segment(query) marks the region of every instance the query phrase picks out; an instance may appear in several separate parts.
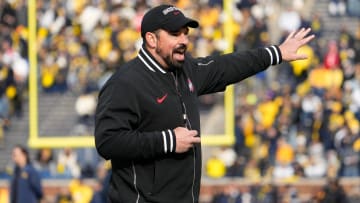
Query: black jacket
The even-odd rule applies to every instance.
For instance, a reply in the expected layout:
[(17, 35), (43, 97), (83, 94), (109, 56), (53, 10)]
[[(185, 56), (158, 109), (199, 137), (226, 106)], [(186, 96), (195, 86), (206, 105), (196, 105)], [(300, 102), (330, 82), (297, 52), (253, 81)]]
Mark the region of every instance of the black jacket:
[(250, 51), (195, 59), (187, 55), (183, 67), (170, 71), (163, 69), (143, 47), (137, 57), (124, 65), (109, 79), (100, 92), (96, 112), (95, 139), (96, 147), (100, 155), (106, 159), (110, 159), (112, 164), (112, 175), (109, 190), (109, 195), (111, 202), (122, 203), (152, 202), (163, 203), (187, 203), (198, 202), (200, 186), (201, 170), (201, 146), (197, 145), (186, 153), (175, 153), (176, 145), (173, 129), (180, 126), (185, 126), (200, 132), (200, 120), (197, 101), (198, 96), (205, 94), (224, 91), (227, 85), (237, 82), (261, 71), (270, 66), (281, 62), (281, 56), (278, 47), (274, 46), (263, 49), (258, 49)]

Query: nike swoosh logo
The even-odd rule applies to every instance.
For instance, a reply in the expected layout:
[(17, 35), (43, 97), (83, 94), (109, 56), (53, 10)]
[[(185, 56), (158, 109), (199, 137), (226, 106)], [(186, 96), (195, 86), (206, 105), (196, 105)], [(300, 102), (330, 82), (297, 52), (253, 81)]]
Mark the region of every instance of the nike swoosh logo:
[(166, 93), (164, 96), (160, 97), (159, 96), (156, 100), (158, 104), (159, 104), (163, 103), (166, 98), (167, 98), (168, 94)]

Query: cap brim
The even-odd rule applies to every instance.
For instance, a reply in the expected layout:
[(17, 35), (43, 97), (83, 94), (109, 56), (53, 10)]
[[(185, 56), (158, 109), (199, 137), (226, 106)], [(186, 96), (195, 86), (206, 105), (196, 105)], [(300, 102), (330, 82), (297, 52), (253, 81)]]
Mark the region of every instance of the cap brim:
[(196, 28), (199, 27), (199, 23), (196, 21), (192, 19), (188, 18), (187, 19), (188, 21), (185, 25), (192, 28)]

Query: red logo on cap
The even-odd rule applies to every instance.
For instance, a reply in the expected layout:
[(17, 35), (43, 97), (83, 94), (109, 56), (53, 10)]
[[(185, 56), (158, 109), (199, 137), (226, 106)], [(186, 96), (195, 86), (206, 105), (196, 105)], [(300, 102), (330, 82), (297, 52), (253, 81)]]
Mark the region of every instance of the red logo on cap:
[(173, 14), (175, 15), (177, 15), (181, 12), (179, 11), (174, 11)]

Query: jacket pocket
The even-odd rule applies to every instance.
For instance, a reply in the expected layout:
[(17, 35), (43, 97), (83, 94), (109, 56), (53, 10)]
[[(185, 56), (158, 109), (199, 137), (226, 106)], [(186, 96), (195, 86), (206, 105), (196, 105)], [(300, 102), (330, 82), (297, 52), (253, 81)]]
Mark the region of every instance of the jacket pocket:
[(167, 158), (155, 161), (154, 166), (154, 173), (153, 186), (151, 190), (151, 194), (154, 195), (161, 193), (164, 194), (164, 193), (170, 196), (176, 194), (178, 190), (187, 189), (191, 185), (193, 177), (193, 172), (194, 168), (193, 159), (190, 153), (186, 152), (187, 153), (177, 154)]

